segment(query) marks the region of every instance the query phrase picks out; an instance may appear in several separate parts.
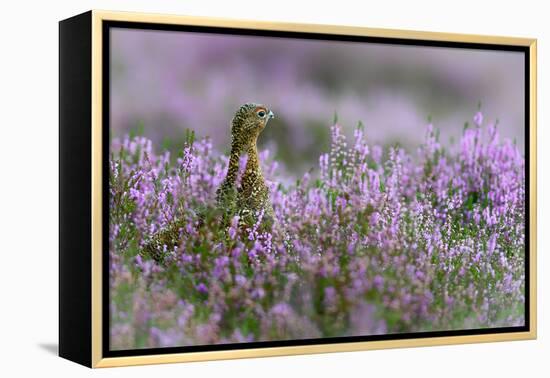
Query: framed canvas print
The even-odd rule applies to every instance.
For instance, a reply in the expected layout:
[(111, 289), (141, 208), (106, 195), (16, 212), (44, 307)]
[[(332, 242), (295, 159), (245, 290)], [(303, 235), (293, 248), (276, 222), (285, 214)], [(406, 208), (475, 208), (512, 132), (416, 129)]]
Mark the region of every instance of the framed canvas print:
[(60, 22), (60, 356), (90, 367), (99, 367), (527, 339), (536, 338), (536, 40), (520, 38), (465, 35), (321, 25), (242, 21), (179, 16), (91, 11)]

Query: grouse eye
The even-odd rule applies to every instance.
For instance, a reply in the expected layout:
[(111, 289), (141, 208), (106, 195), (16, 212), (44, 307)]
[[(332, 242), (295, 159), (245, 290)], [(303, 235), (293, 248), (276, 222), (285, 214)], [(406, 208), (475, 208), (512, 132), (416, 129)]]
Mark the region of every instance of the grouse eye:
[(264, 118), (266, 114), (266, 112), (262, 110), (263, 111), (260, 111), (257, 113), (260, 118)]

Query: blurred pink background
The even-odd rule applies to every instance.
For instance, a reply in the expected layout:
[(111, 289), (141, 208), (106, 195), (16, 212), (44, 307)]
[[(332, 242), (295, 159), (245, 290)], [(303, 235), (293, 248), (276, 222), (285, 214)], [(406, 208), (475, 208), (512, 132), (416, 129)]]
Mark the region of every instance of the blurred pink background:
[(275, 151), (275, 156), (288, 166), (301, 169), (316, 163), (320, 152), (328, 148), (329, 126), (337, 112), (339, 123), (350, 133), (360, 120), (373, 143), (387, 144), (397, 142), (408, 148), (422, 142), (428, 118), (441, 132), (441, 142), (448, 143), (461, 133), (465, 122), (471, 123), (479, 102), (487, 123), (498, 119), (501, 135), (514, 139), (523, 149), (524, 107), (524, 62), (523, 53), (469, 49), (424, 47), (245, 36), (232, 36), (185, 32), (112, 29), (111, 34), (111, 125), (113, 138), (138, 128), (160, 148), (180, 149), (186, 127), (195, 130), (198, 136), (210, 136), (220, 153), (227, 152), (229, 141), (229, 123), (235, 111), (242, 103), (251, 101), (267, 104), (277, 115), (261, 137), (261, 143)]

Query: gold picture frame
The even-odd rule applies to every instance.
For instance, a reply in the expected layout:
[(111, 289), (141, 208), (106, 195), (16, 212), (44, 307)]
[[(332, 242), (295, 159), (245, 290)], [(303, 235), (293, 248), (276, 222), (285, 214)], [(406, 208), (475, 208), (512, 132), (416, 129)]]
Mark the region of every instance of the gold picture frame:
[[(537, 339), (536, 259), (537, 171), (536, 163), (537, 45), (536, 39), (371, 28), (361, 27), (257, 21), (93, 10), (60, 23), (60, 199), (60, 356), (91, 367), (106, 367), (275, 356), (458, 344)], [(103, 122), (106, 116), (103, 111), (104, 60), (103, 43), (106, 22), (128, 22), (140, 24), (184, 25), (259, 30), (385, 38), (418, 41), (432, 41), (511, 46), (520, 46), (528, 52), (528, 107), (526, 111), (529, 129), (528, 160), (529, 215), (528, 252), (528, 330), (519, 332), (493, 333), (353, 342), (325, 343), (321, 340), (318, 344), (244, 349), (219, 350), (113, 357), (105, 357), (103, 351), (103, 296), (105, 292), (103, 268), (104, 168)], [(85, 164), (76, 167), (70, 156), (88, 153)], [(83, 196), (87, 198), (82, 206), (85, 211), (76, 215), (74, 204), (82, 200)], [(89, 128), (75, 129), (75, 122), (89, 122)], [(82, 179), (75, 187), (74, 174), (82, 175)], [(86, 145), (87, 149), (78, 149), (78, 145)], [(84, 240), (78, 237), (82, 234), (87, 236)], [(77, 222), (79, 216), (87, 219)], [(69, 67), (73, 63), (81, 68)]]

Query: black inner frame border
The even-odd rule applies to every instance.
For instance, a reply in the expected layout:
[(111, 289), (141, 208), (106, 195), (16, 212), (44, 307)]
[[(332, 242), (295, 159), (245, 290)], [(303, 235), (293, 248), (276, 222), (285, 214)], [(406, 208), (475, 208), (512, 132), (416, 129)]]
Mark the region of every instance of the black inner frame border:
[[(102, 23), (102, 145), (102, 168), (104, 173), (102, 179), (102, 193), (103, 197), (102, 252), (102, 358), (119, 357), (230, 350), (343, 343), (457, 336), (495, 334), (530, 331), (530, 194), (530, 50), (528, 46), (506, 45), (463, 42), (454, 42), (398, 38), (281, 31), (262, 30), (238, 28), (183, 25), (122, 21), (104, 21)], [(109, 184), (110, 102), (110, 28), (219, 34), (242, 36), (253, 36), (335, 41), (428, 47), (439, 47), (520, 52), (524, 53), (524, 87), (525, 101), (524, 106), (525, 122), (524, 134), (525, 142), (525, 189), (526, 193), (525, 208), (525, 269), (525, 321), (524, 326), (437, 331), (360, 336), (353, 336), (241, 343), (200, 345), (157, 348), (146, 348), (123, 350), (110, 350), (109, 237)]]

